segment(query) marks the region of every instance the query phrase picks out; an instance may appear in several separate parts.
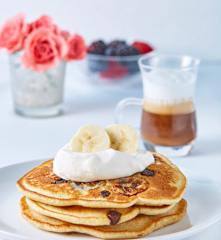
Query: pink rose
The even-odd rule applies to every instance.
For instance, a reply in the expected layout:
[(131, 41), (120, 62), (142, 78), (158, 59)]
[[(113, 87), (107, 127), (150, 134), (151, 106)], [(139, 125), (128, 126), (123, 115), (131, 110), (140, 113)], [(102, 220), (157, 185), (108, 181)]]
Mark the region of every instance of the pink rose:
[(86, 54), (86, 45), (84, 40), (81, 36), (76, 34), (68, 38), (67, 42), (68, 46), (68, 51), (65, 57), (65, 60), (69, 61), (74, 60), (78, 60), (84, 58)]
[(60, 34), (65, 40), (68, 40), (70, 37), (71, 36), (69, 32), (64, 30), (62, 30), (61, 29)]
[(6, 48), (11, 53), (18, 51), (22, 49), (25, 35), (26, 29), (27, 31), (27, 26), (25, 23), (25, 18), (23, 14), (19, 14), (14, 17), (8, 20), (3, 26), (0, 31), (0, 48)]
[(41, 27), (44, 27), (49, 29), (54, 32), (58, 30), (57, 28), (58, 28), (54, 23), (51, 17), (46, 15), (43, 15), (36, 20), (29, 24), (28, 25), (27, 34), (29, 34), (33, 31)]
[(48, 28), (42, 27), (40, 27), (32, 32), (27, 38), (25, 42), (24, 49), (24, 54), (22, 58), (22, 60), (25, 66), (30, 68), (36, 71), (44, 71), (54, 66), (66, 55), (67, 51), (67, 45), (64, 39), (59, 35), (57, 35), (51, 31), (48, 31)]

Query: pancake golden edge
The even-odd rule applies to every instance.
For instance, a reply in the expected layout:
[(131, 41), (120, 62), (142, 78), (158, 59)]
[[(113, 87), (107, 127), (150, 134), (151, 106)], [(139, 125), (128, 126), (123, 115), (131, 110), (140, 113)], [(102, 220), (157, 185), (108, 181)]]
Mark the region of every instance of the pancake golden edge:
[(109, 217), (108, 217), (111, 212), (113, 212), (119, 215), (119, 219), (117, 223), (122, 223), (130, 220), (141, 214), (146, 215), (157, 215), (162, 214), (167, 212), (175, 206), (173, 205), (168, 205), (156, 207), (146, 206), (140, 206), (136, 205), (128, 208), (118, 209), (89, 208), (78, 206), (60, 207), (52, 206), (45, 204), (40, 203), (26, 198), (26, 202), (29, 208), (34, 211), (38, 213), (46, 216), (51, 217), (67, 222), (75, 224), (80, 224), (94, 226), (98, 226), (111, 225), (111, 221)]
[(154, 231), (176, 222), (182, 219), (186, 212), (187, 204), (185, 200), (182, 200), (173, 207), (168, 213), (156, 216), (152, 216), (140, 215), (131, 220), (127, 222), (116, 225), (104, 226), (93, 226), (77, 225), (69, 223), (49, 217), (45, 216), (34, 211), (29, 209), (29, 208), (24, 197), (23, 197), (20, 202), (22, 214), (26, 220), (35, 226), (43, 230), (60, 233), (68, 233), (73, 232), (87, 234), (96, 237), (106, 239), (125, 239), (141, 237), (149, 234)]
[[(47, 184), (53, 174), (51, 167), (49, 167), (52, 161), (48, 161), (30, 171), (17, 182), (18, 187), (26, 197), (38, 202), (41, 202), (49, 205), (60, 206), (69, 206), (76, 205), (88, 207), (103, 208), (126, 208), (135, 205), (140, 205), (157, 206), (174, 204), (181, 200), (186, 188), (186, 178), (178, 168), (165, 157), (157, 153), (153, 153), (155, 159), (155, 163), (150, 165), (148, 169), (154, 170), (158, 176), (149, 177), (143, 176), (139, 173), (133, 175), (124, 179), (135, 179), (139, 181), (143, 181), (147, 179), (148, 183), (143, 184), (147, 189), (140, 193), (135, 194), (132, 196), (124, 196), (121, 192), (119, 193), (112, 192), (107, 198), (102, 198), (100, 195), (100, 191), (107, 186), (111, 192), (113, 188), (113, 182), (118, 180), (97, 181), (101, 186), (83, 193), (83, 194), (72, 188), (68, 184), (64, 183), (59, 186)], [(150, 189), (149, 188), (148, 184), (149, 182), (151, 186), (155, 184), (154, 188)], [(40, 179), (44, 179), (43, 183)], [(162, 171), (159, 171), (160, 167)], [(104, 186), (101, 184), (107, 184)], [(70, 193), (67, 191), (73, 191)]]

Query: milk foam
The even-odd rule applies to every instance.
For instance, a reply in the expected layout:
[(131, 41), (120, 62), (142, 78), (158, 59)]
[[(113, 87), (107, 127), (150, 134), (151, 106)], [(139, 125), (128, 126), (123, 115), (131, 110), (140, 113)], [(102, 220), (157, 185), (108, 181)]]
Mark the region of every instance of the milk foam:
[(142, 72), (144, 78), (143, 82), (144, 96), (145, 100), (146, 100), (160, 104), (174, 104), (179, 103), (185, 101), (191, 101), (194, 95), (196, 76), (192, 73), (183, 71), (183, 72), (178, 71), (174, 70), (161, 70), (152, 70), (149, 72)]

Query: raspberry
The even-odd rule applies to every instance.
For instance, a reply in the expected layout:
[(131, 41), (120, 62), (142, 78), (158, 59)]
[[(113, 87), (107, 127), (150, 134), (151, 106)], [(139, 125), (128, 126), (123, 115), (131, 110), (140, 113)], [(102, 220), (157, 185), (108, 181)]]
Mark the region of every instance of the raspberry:
[(108, 68), (104, 71), (100, 73), (100, 77), (104, 79), (119, 79), (126, 76), (128, 73), (127, 67), (126, 69), (125, 67), (121, 65), (116, 62), (109, 62)]
[(105, 41), (99, 40), (98, 41), (92, 42), (90, 46), (88, 47), (87, 52), (92, 54), (103, 55), (104, 55), (106, 48), (106, 44), (103, 42)]
[(140, 54), (144, 54), (150, 52), (154, 50), (152, 46), (151, 46), (147, 43), (140, 41), (137, 41), (133, 42), (132, 46), (138, 50)]

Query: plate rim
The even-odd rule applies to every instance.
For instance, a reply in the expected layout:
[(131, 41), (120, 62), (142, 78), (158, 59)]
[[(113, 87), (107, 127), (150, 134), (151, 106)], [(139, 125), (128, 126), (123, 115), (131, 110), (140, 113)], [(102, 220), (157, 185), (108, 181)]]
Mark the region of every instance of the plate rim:
[[(160, 240), (179, 239), (183, 239), (194, 235), (205, 230), (211, 226), (215, 224), (221, 220), (221, 209), (219, 212), (208, 220), (203, 222), (203, 223), (196, 225), (184, 230), (176, 232), (158, 236), (146, 237), (140, 239), (156, 240)], [(16, 240), (27, 240), (31, 237), (23, 235), (9, 232), (9, 231), (2, 230), (0, 226), (0, 236), (10, 238), (8, 239), (13, 238)], [(45, 161), (52, 158), (46, 158), (42, 159), (34, 159), (36, 160), (25, 161), (0, 167), (0, 171), (2, 171), (8, 168), (13, 168), (19, 165), (31, 164), (32, 163), (44, 161)], [(188, 183), (189, 181), (198, 182), (203, 182), (209, 184), (218, 185), (218, 182), (211, 179), (201, 177), (205, 180), (203, 181), (199, 179), (201, 178), (194, 176), (189, 176), (188, 179)], [(33, 240), (38, 240), (38, 237), (32, 237)], [(89, 234), (88, 237), (90, 237)]]

